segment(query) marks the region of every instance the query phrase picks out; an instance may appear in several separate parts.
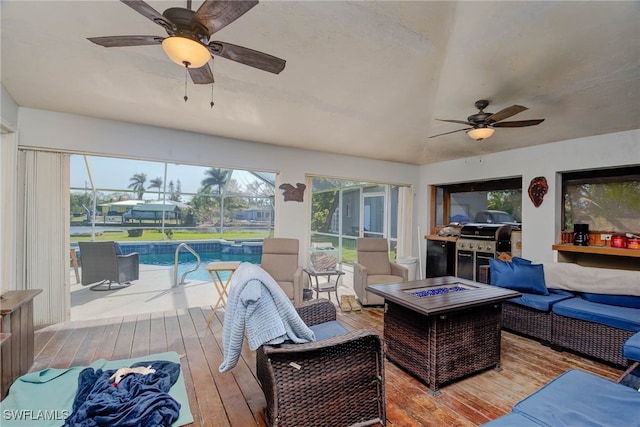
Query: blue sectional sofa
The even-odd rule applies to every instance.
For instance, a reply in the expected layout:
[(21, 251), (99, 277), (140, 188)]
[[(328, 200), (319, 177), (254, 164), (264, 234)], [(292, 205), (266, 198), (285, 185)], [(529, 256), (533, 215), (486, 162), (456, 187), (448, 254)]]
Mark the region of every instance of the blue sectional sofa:
[(489, 427), (520, 427), (537, 426), (558, 427), (569, 426), (592, 427), (615, 426), (640, 427), (640, 392), (624, 385), (578, 370), (569, 370), (518, 403), (511, 408), (513, 412), (483, 425)]
[(490, 284), (518, 290), (523, 296), (504, 302), (502, 324), (505, 329), (536, 338), (546, 344), (551, 344), (556, 350), (567, 349), (624, 367), (627, 363), (622, 351), (622, 345), (627, 339), (640, 330), (640, 272), (587, 267), (566, 263), (546, 263), (538, 264), (515, 257), (512, 262), (490, 260), (490, 271), (484, 274)]

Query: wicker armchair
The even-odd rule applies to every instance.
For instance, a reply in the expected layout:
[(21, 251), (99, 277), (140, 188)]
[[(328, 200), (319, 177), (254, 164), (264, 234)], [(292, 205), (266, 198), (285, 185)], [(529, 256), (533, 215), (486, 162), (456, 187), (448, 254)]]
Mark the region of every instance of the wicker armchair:
[(384, 298), (368, 292), (366, 288), (370, 285), (397, 282), (403, 282), (408, 280), (408, 269), (398, 264), (390, 262), (389, 258), (388, 245), (387, 239), (381, 238), (357, 238), (357, 261), (354, 265), (354, 290), (362, 305), (384, 305)]
[[(379, 423), (385, 426), (384, 360), (382, 340), (377, 333), (366, 330), (357, 330), (333, 337), (304, 344), (284, 344), (276, 346), (264, 345), (257, 350), (257, 374), (267, 402), (265, 417), (269, 426), (365, 426)], [(330, 301), (321, 299), (306, 302), (295, 308), (308, 326), (336, 320), (336, 308)]]
[[(81, 283), (83, 286), (92, 285), (90, 290), (106, 290), (117, 289), (112, 287), (112, 283), (117, 283), (121, 287), (128, 286), (132, 280), (139, 280), (139, 253), (133, 253), (126, 255), (117, 254), (117, 244), (112, 241), (101, 241), (99, 242), (78, 242), (80, 251), (80, 260), (82, 269), (81, 274)], [(104, 287), (105, 284), (109, 286)]]

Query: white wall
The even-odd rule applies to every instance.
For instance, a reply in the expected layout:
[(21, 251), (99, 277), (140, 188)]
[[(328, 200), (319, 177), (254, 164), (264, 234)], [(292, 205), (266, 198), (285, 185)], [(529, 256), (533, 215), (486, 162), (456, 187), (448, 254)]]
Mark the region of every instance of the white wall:
[[(523, 257), (544, 261), (555, 261), (555, 256), (550, 246), (558, 242), (560, 230), (561, 185), (559, 173), (570, 171), (640, 164), (640, 130), (629, 131), (558, 142), (482, 156), (472, 157), (420, 167), (420, 185), (417, 194), (419, 216), (417, 221), (422, 230), (430, 230), (435, 224), (428, 224), (430, 186), (460, 182), (522, 176), (523, 187), (522, 210), (523, 234), (522, 232)], [(549, 190), (541, 206), (536, 209), (528, 197), (527, 189), (531, 180), (538, 176), (544, 176), (548, 180)], [(488, 140), (480, 143), (492, 143)]]
[(3, 85), (0, 85), (0, 106), (1, 122), (3, 129), (3, 133), (7, 128), (14, 131), (17, 129), (18, 115), (18, 107), (12, 98), (9, 94), (5, 89)]
[[(350, 179), (410, 185), (415, 189), (418, 183), (418, 166), (309, 151), (161, 128), (26, 108), (19, 108), (19, 145), (73, 152), (81, 152), (99, 155), (125, 156), (135, 158), (197, 165), (246, 169), (255, 169), (279, 173), (279, 183), (305, 183), (305, 174), (322, 175)], [(307, 242), (310, 191), (305, 192), (305, 203), (285, 201), (277, 188), (276, 202), (275, 235), (279, 237), (290, 237), (299, 239), (302, 247)], [(413, 251), (417, 253), (417, 237), (414, 237)]]

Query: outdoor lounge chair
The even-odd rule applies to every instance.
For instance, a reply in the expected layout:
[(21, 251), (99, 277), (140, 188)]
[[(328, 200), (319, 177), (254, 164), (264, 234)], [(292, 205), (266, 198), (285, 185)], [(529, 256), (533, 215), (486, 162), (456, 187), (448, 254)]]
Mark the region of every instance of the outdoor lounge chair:
[(303, 268), (298, 264), (299, 242), (297, 239), (285, 238), (265, 238), (263, 242), (261, 267), (265, 270), (275, 279), (294, 305), (302, 303), (303, 273)]
[(362, 305), (380, 305), (384, 304), (384, 298), (367, 292), (368, 285), (397, 282), (403, 282), (408, 280), (408, 268), (396, 263), (391, 263), (389, 259), (388, 244), (387, 239), (381, 238), (357, 238), (357, 261), (354, 265), (354, 290)]
[[(98, 291), (103, 290), (110, 290), (128, 286), (131, 281), (139, 279), (139, 253), (133, 253), (126, 255), (119, 254), (119, 249), (117, 243), (112, 241), (99, 242), (79, 242), (81, 268), (81, 283), (83, 286), (92, 285), (90, 289)], [(113, 288), (112, 283), (120, 285)]]
[(365, 330), (347, 331), (336, 319), (336, 307), (324, 298), (303, 303), (295, 308), (302, 319), (315, 333), (317, 341), (301, 344), (264, 345), (258, 348), (256, 356), (257, 374), (267, 402), (265, 417), (267, 425), (274, 427), (313, 425), (339, 426), (354, 425), (362, 426), (385, 423), (384, 360), (382, 338), (373, 331)]

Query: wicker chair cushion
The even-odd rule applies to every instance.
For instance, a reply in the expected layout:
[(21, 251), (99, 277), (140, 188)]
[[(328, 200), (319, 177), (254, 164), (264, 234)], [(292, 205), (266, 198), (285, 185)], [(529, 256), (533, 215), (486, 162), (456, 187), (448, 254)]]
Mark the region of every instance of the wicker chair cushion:
[(581, 297), (586, 300), (592, 302), (605, 304), (624, 307), (635, 308), (640, 309), (640, 296), (618, 295), (612, 295), (589, 293), (582, 293)]
[(633, 332), (640, 331), (640, 309), (629, 308), (596, 303), (585, 300), (581, 298), (572, 298), (558, 302), (552, 306), (552, 312), (562, 316), (598, 323), (612, 327)]
[(513, 408), (513, 412), (521, 414), (543, 426), (579, 426), (584, 427), (607, 426), (626, 426), (637, 425), (640, 418), (640, 395), (637, 391), (625, 386), (583, 371), (575, 370), (569, 370), (517, 404)]
[(540, 264), (534, 264), (507, 262), (494, 259), (490, 259), (490, 284), (496, 286), (507, 288), (521, 292), (543, 295), (550, 295), (545, 285), (543, 266)]
[(310, 326), (309, 327), (315, 334), (316, 341), (318, 341), (326, 339), (345, 334), (349, 331), (339, 322), (334, 320)]
[(625, 341), (623, 348), (623, 354), (625, 358), (635, 361), (640, 361), (640, 332), (634, 335)]
[(575, 296), (573, 294), (562, 290), (549, 289), (549, 295), (543, 295), (524, 293), (523, 292), (521, 297), (511, 299), (508, 301), (541, 311), (546, 312), (551, 311), (551, 306), (556, 303)]

